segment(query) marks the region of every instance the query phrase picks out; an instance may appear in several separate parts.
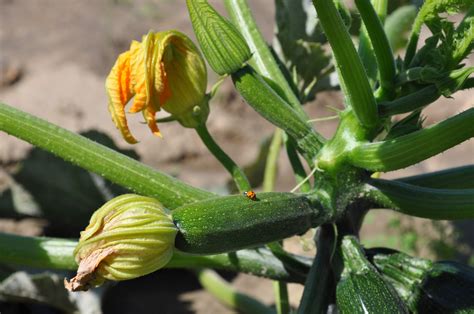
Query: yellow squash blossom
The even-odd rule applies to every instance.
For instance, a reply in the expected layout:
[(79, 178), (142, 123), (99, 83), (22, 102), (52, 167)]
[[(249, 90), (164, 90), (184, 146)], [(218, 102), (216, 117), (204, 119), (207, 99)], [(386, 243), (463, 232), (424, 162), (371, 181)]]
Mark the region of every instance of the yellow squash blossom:
[(79, 265), (76, 276), (69, 281), (65, 281), (66, 288), (71, 291), (83, 291), (95, 286), (101, 285), (105, 280), (111, 280), (118, 281), (131, 279), (151, 273), (165, 266), (173, 256), (175, 238), (177, 233), (177, 229), (173, 222), (169, 211), (158, 201), (152, 198), (131, 194), (125, 194), (111, 200), (106, 203), (94, 213), (87, 228), (82, 232), (79, 242), (74, 252), (76, 261)]
[(187, 36), (176, 30), (160, 32), (150, 32), (142, 38), (142, 42), (133, 41), (129, 50), (120, 55), (106, 80), (109, 108), (113, 121), (127, 142), (132, 143), (137, 142), (129, 130), (125, 113), (125, 105), (134, 97), (133, 103), (129, 110), (130, 113), (142, 112), (149, 127), (154, 134), (160, 136), (160, 132), (157, 125), (155, 115), (162, 108), (173, 115), (186, 127), (196, 127), (201, 121), (207, 117), (207, 104), (202, 105), (207, 84), (207, 72), (204, 60), (194, 44)]

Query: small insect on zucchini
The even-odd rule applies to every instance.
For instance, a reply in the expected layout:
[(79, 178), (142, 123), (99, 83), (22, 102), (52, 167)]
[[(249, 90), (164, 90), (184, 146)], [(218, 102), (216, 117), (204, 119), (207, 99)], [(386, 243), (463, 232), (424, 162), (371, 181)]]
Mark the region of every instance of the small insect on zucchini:
[(256, 193), (254, 191), (250, 190), (251, 191), (247, 191), (243, 192), (243, 195), (250, 199), (255, 201), (257, 197), (256, 198)]

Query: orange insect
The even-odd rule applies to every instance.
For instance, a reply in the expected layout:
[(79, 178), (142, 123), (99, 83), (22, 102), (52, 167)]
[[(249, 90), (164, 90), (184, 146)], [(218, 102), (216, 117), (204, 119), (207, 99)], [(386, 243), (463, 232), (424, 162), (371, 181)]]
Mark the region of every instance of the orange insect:
[(249, 191), (247, 191), (243, 192), (243, 195), (252, 200), (256, 200), (257, 197), (255, 192), (251, 190)]

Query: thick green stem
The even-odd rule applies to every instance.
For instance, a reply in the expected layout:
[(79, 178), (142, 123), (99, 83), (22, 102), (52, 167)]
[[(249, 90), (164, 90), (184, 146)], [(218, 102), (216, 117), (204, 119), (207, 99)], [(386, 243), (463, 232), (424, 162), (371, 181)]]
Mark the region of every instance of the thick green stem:
[[(365, 69), (371, 85), (373, 89), (377, 79), (377, 61), (375, 56), (374, 49), (369, 38), (366, 26), (362, 23), (360, 31), (358, 52)], [(387, 12), (387, 0), (373, 0), (372, 4), (380, 20), (383, 25)]]
[(205, 124), (202, 124), (195, 129), (203, 142), (209, 150), (220, 162), (226, 169), (231, 175), (236, 185), (240, 192), (252, 190), (250, 184), (245, 174), (241, 168), (226, 154), (214, 140), (209, 133), (207, 128)]
[(376, 84), (377, 78), (377, 63), (373, 49), (367, 31), (366, 27), (362, 24), (360, 31), (359, 40), (358, 53), (363, 64), (370, 84), (373, 89)]
[[(251, 249), (241, 250), (227, 254), (205, 255), (194, 255), (176, 251), (170, 261), (165, 267), (168, 268), (209, 268), (227, 271), (247, 273), (252, 275), (280, 281), (289, 282), (303, 283), (308, 269), (310, 265), (304, 264), (305, 267), (299, 267), (297, 270), (293, 268), (288, 268), (284, 261), (280, 257), (276, 257), (272, 252), (267, 249), (260, 248), (253, 250)], [(301, 260), (301, 266), (304, 263), (299, 256), (287, 255), (296, 259)]]
[(430, 157), (438, 154), (469, 139), (474, 136), (474, 108), (472, 108), (446, 120), (416, 132), (387, 141), (363, 144), (356, 147), (349, 153), (349, 158), (353, 165), (373, 171), (389, 171), (404, 168), (424, 160)]
[(128, 157), (79, 135), (59, 127), (48, 122), (8, 106), (0, 103), (0, 130), (4, 131), (9, 134), (22, 139), (36, 146), (44, 149), (74, 164), (104, 177), (139, 194), (157, 198), (167, 207), (172, 209), (199, 199), (211, 198), (214, 194), (195, 188)]
[(325, 32), (327, 38), (332, 48), (336, 62), (336, 66), (344, 93), (346, 98), (362, 125), (370, 129), (376, 127), (378, 123), (378, 117), (376, 105), (369, 82), (361, 61), (353, 44), (349, 34), (334, 4), (333, 0), (313, 0), (318, 16), (320, 22)]
[(336, 239), (335, 237), (333, 225), (324, 225), (320, 227), (317, 242), (317, 254), (309, 273), (305, 283), (305, 287), (299, 308), (298, 309), (298, 314), (319, 314), (327, 312), (328, 300), (328, 296), (330, 292), (330, 286), (332, 278), (331, 265), (331, 261), (334, 249)]
[[(242, 250), (231, 254), (203, 255), (192, 255), (176, 251), (170, 261), (165, 267), (168, 268), (203, 268), (207, 267), (211, 268), (237, 272), (242, 272), (262, 277), (288, 282), (294, 282), (303, 283), (305, 279), (305, 269), (301, 268), (297, 272), (288, 270), (284, 263), (267, 249), (259, 249), (257, 250)], [(77, 241), (56, 238), (34, 237), (29, 237), (0, 233), (0, 263), (48, 269), (69, 270), (77, 270), (77, 265), (74, 259), (73, 251), (77, 245)]]
[(224, 280), (213, 270), (205, 269), (207, 270), (200, 270), (196, 271), (198, 279), (203, 287), (221, 302), (231, 308), (243, 313), (256, 314), (265, 314), (276, 313), (271, 309), (257, 300), (237, 291), (228, 283)]
[(405, 113), (419, 109), (424, 107), (434, 102), (441, 96), (436, 85), (430, 85), (408, 95), (389, 102), (382, 102), (378, 104), (379, 112), (381, 116), (389, 116), (398, 114)]
[(424, 5), (421, 10), (418, 13), (413, 24), (413, 25), (410, 37), (407, 46), (405, 54), (404, 62), (405, 68), (408, 68), (415, 55), (418, 41), (421, 29), (422, 26), (424, 21), (425, 15), (423, 11)]
[(421, 187), (395, 181), (373, 179), (369, 181), (366, 190), (367, 196), (374, 202), (374, 206), (385, 208), (389, 208), (409, 215), (414, 216), (432, 219), (447, 219), (451, 220), (462, 219), (474, 219), (474, 189), (437, 189)]
[(274, 82), (281, 91), (282, 96), (303, 119), (308, 120), (307, 115), (303, 109), (300, 102), (288, 83), (285, 78), (273, 56), (256, 23), (246, 0), (224, 0), (228, 12), (232, 21), (238, 26), (240, 31), (247, 42), (253, 55), (249, 62), (260, 74)]
[(474, 165), (469, 165), (465, 166), (459, 167), (423, 174), (396, 179), (398, 181), (410, 184), (429, 188), (444, 189), (474, 189)]
[(426, 86), (405, 96), (392, 101), (379, 103), (378, 107), (380, 116), (388, 116), (413, 111), (424, 107), (434, 102), (442, 95), (447, 97), (459, 90), (472, 88), (473, 83), (473, 79), (468, 77), (474, 72), (474, 67), (466, 67), (442, 74), (442, 77), (432, 69), (428, 68), (413, 68), (406, 71), (400, 75), (398, 84), (401, 85), (411, 81), (434, 82), (434, 84)]
[(74, 259), (73, 251), (77, 245), (77, 241), (68, 240), (56, 238), (36, 237), (27, 237), (4, 233), (0, 233), (0, 261), (1, 263), (41, 268), (53, 269), (72, 270), (77, 269), (77, 265)]
[[(395, 79), (396, 73), (395, 62), (389, 42), (377, 13), (369, 0), (356, 0), (355, 2), (368, 33), (375, 56), (377, 62), (381, 88), (379, 95), (380, 95), (379, 99), (389, 99), (393, 98), (395, 91)], [(381, 5), (386, 10), (386, 1), (377, 1), (380, 2), (384, 2), (385, 6)]]

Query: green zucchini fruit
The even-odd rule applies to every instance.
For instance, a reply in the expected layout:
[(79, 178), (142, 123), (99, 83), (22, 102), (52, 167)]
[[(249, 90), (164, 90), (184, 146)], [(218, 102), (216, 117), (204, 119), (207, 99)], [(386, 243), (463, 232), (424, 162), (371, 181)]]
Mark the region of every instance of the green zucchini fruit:
[(392, 283), (398, 293), (408, 306), (411, 311), (415, 313), (474, 313), (474, 268), (469, 267), (455, 262), (434, 262), (419, 258), (412, 257), (403, 253), (395, 252), (396, 253), (375, 254), (372, 258), (376, 266), (387, 280)]
[(388, 313), (408, 313), (407, 308), (390, 284), (385, 281), (374, 266), (366, 259), (365, 255), (356, 238), (352, 236), (346, 236), (343, 240), (341, 246), (344, 268), (336, 290), (336, 300), (339, 311), (344, 314), (371, 313), (383, 314)]
[(297, 145), (300, 150), (310, 155), (315, 155), (322, 145), (324, 139), (319, 136), (306, 121), (304, 121), (296, 111), (281, 97), (278, 94), (251, 66), (247, 65), (231, 75), (235, 86), (239, 93), (251, 107), (266, 119), (286, 132), (296, 140)]
[(313, 227), (329, 219), (326, 215), (305, 196), (291, 193), (257, 193), (255, 201), (241, 195), (236, 195), (209, 199), (193, 203), (177, 208), (172, 212), (173, 220), (179, 231), (175, 243), (177, 249), (185, 252), (197, 254), (214, 254), (235, 251), (243, 248), (252, 247), (283, 239), (290, 236), (306, 232), (309, 228)]

